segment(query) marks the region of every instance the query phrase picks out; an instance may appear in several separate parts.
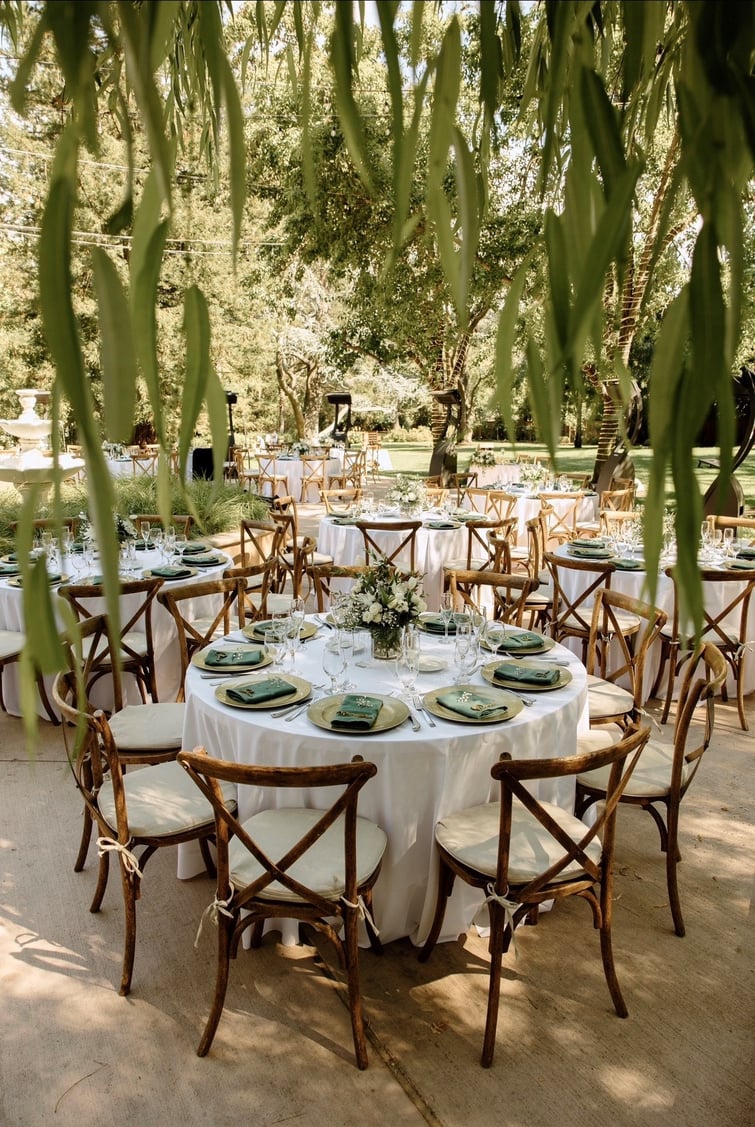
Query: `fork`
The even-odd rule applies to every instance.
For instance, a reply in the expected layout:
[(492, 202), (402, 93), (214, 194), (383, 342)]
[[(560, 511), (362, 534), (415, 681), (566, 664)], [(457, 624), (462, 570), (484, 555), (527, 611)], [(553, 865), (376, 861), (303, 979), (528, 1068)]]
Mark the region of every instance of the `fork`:
[(430, 727), (437, 727), (436, 722), (426, 708), (423, 699), (420, 694), (416, 693), (412, 695), (412, 697), (415, 708), (418, 712), (421, 712)]

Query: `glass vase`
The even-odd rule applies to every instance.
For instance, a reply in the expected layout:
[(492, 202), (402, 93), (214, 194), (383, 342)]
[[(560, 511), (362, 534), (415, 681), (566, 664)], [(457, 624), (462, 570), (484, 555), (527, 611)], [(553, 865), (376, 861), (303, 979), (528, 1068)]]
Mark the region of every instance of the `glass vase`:
[(391, 627), (389, 628), (372, 628), (371, 635), (372, 658), (376, 660), (394, 660), (399, 655), (401, 648), (401, 627)]

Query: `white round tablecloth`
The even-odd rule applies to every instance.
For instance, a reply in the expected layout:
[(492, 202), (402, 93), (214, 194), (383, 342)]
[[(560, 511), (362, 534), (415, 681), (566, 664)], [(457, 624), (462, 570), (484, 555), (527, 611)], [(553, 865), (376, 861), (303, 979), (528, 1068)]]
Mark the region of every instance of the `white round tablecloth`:
[[(167, 702), (175, 699), (180, 680), (180, 654), (173, 617), (158, 603), (154, 603), (152, 615), (152, 629), (159, 700)], [(25, 626), (22, 589), (9, 583), (8, 579), (0, 579), (0, 629), (19, 631), (25, 630)], [(7, 667), (3, 674), (3, 691), (6, 710), (12, 715), (21, 715), (17, 663)], [(197, 569), (197, 574), (187, 579), (166, 581), (165, 587), (178, 587), (208, 579), (219, 578), (232, 561), (223, 553), (217, 552), (223, 559), (222, 563), (210, 568)], [(164, 562), (158, 551), (137, 552), (138, 571), (125, 579), (140, 579), (143, 572)], [(137, 608), (139, 596), (123, 596), (121, 600), (121, 617), (124, 622)], [(87, 576), (78, 574), (70, 559), (65, 558), (61, 571), (74, 583), (85, 580)], [(200, 618), (210, 612), (208, 600), (199, 600), (190, 611)], [(104, 598), (100, 606), (93, 602), (91, 608), (93, 613), (106, 610)], [(45, 677), (45, 684), (50, 697), (54, 677)], [(39, 715), (48, 718), (40, 701), (38, 709)], [(136, 695), (134, 703), (141, 699)]]
[[(535, 702), (509, 721), (478, 725), (436, 719), (436, 728), (420, 717), (420, 731), (413, 731), (408, 721), (391, 731), (356, 736), (330, 732), (314, 725), (305, 712), (289, 723), (270, 717), (270, 712), (236, 709), (218, 701), (215, 691), (220, 681), (204, 678), (194, 667), (188, 672), (184, 748), (205, 747), (212, 755), (241, 763), (293, 766), (345, 762), (357, 753), (378, 766), (378, 772), (361, 793), (359, 813), (381, 825), (388, 835), (388, 848), (374, 893), (375, 918), (385, 942), (409, 935), (418, 944), (427, 936), (435, 904), (437, 873), (434, 833), (436, 823), (443, 815), (498, 797), (490, 776), (491, 767), (505, 750), (517, 758), (575, 754), (577, 731), (586, 725), (586, 675), (579, 659), (559, 645), (551, 653), (568, 662), (573, 680), (561, 690), (530, 695)], [(350, 666), (349, 675), (359, 690), (385, 694), (398, 690), (393, 661), (372, 661), (367, 648)], [(458, 881), (445, 918), (443, 939), (454, 939), (467, 929), (481, 905), (481, 894)], [(323, 629), (297, 653), (294, 672), (317, 685), (326, 681), (321, 668), (321, 651), (331, 634)], [(565, 779), (541, 787), (538, 794), (571, 809), (574, 788)], [(453, 683), (453, 669), (419, 675), (416, 688), (422, 693)], [(202, 868), (197, 851), (183, 845), (179, 852), (179, 877), (189, 877)], [(428, 635), (422, 637), (423, 653), (452, 662), (453, 647)], [(258, 811), (261, 794), (255, 788), (245, 788), (238, 798), (242, 819)], [(280, 792), (276, 793), (281, 805), (307, 805), (308, 795), (292, 791)], [(471, 683), (486, 684), (478, 672)]]
[[(256, 457), (261, 468), (268, 466), (272, 473), (272, 463), (275, 463), (275, 473), (285, 475), (287, 479), (288, 493), (298, 502), (300, 498), (305, 467), (305, 463), (300, 458), (277, 455), (275, 458), (262, 454)], [(325, 461), (325, 488), (329, 486), (330, 477), (339, 473), (341, 463), (335, 458), (330, 458)], [(261, 494), (266, 496), (272, 497), (272, 489), (270, 483), (263, 483)], [(314, 486), (309, 488), (308, 495), (304, 500), (311, 501), (318, 501), (320, 496), (315, 496)]]

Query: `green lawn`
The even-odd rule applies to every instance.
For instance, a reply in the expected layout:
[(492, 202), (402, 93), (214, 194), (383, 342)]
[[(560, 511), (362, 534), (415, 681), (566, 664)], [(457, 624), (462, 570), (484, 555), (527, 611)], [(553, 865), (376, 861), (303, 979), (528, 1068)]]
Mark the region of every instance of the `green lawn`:
[[(413, 443), (386, 443), (385, 448), (390, 456), (394, 473), (427, 474), (431, 451), (429, 444)], [(593, 469), (596, 451), (596, 446), (586, 446), (579, 450), (569, 446), (559, 448), (558, 467), (561, 472), (585, 474)], [(755, 511), (755, 453), (751, 455), (739, 468), (736, 475), (744, 491), (746, 512)], [(649, 448), (638, 448), (632, 452), (637, 478), (645, 487), (648, 483), (652, 454)], [(458, 447), (458, 469), (462, 473), (468, 466), (477, 444)], [(715, 471), (708, 467), (698, 467), (697, 475), (703, 494), (715, 477)], [(547, 457), (545, 445), (540, 444), (519, 444), (516, 452), (538, 455), (543, 458)], [(514, 456), (511, 445), (507, 443), (486, 443), (494, 448), (502, 459), (513, 460)], [(698, 447), (694, 452), (696, 458), (716, 457), (716, 450)], [(667, 485), (668, 504), (673, 506), (675, 499), (674, 484), (669, 477)]]

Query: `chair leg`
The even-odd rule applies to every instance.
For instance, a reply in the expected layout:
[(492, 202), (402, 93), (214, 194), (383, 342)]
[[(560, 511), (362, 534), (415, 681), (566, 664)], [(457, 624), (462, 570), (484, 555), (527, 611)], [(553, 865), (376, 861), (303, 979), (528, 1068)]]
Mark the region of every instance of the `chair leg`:
[(97, 884), (90, 907), (90, 913), (97, 913), (100, 909), (101, 905), (107, 885), (109, 874), (109, 854), (103, 853), (100, 858)]
[(201, 1039), (196, 1054), (201, 1057), (205, 1056), (211, 1047), (223, 1009), (228, 984), (231, 936), (237, 920), (237, 912), (232, 919), (222, 916), (218, 920), (218, 957), (215, 990), (210, 1013)]
[(616, 1012), (619, 1017), (625, 1018), (629, 1015), (617, 978), (613, 956), (610, 919), (607, 923), (604, 917), (601, 925), (600, 932), (601, 953), (606, 980)]
[(681, 859), (678, 847), (678, 809), (670, 809), (668, 815), (667, 847), (666, 852), (666, 871), (669, 902), (676, 935), (684, 938), (686, 931), (682, 912), (678, 886), (678, 864)]
[(486, 1020), (481, 1061), (482, 1067), (489, 1068), (493, 1064), (499, 1007), (502, 963), (505, 946), (506, 918), (503, 908), (492, 899), (489, 903), (489, 912), (491, 933), (489, 946), (490, 958), (490, 976)]
[(120, 996), (127, 996), (130, 992), (133, 972), (136, 938), (136, 901), (139, 897), (140, 885), (140, 879), (137, 874), (127, 874), (121, 861), (121, 870), (124, 900), (125, 929), (124, 946), (124, 952), (121, 982), (119, 992)]
[(84, 869), (91, 839), (93, 825), (93, 821), (90, 813), (87, 807), (84, 807), (82, 814), (83, 818), (82, 833), (79, 848), (74, 866), (74, 872), (80, 872)]
[(744, 653), (735, 670), (736, 684), (736, 695), (740, 724), (744, 731), (749, 731), (749, 726), (745, 715), (744, 702), (744, 679), (743, 675), (744, 657)]
[(358, 908), (347, 908), (345, 915), (345, 939), (346, 967), (348, 982), (349, 1005), (355, 1054), (357, 1066), (360, 1070), (366, 1069), (368, 1064), (361, 995), (359, 983)]
[(440, 932), (445, 913), (446, 905), (452, 891), (455, 878), (455, 874), (445, 863), (441, 856), (439, 860), (438, 891), (435, 913), (429, 933), (424, 945), (419, 951), (418, 958), (419, 962), (426, 962), (437, 942)]

